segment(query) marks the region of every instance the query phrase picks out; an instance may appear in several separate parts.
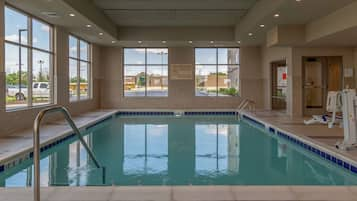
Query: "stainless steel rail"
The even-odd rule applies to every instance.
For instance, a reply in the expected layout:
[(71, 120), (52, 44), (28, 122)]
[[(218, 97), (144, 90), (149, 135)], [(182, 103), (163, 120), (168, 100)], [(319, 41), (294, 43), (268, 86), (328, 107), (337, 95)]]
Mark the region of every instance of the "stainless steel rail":
[(33, 150), (34, 170), (34, 201), (40, 201), (40, 125), (42, 120), (46, 114), (50, 113), (61, 112), (64, 116), (66, 120), (69, 124), (78, 137), (81, 143), (84, 147), (97, 168), (103, 168), (103, 182), (105, 182), (105, 168), (100, 166), (99, 162), (96, 159), (93, 153), (87, 144), (84, 140), (79, 130), (73, 121), (70, 114), (66, 108), (61, 106), (53, 106), (55, 107), (50, 107), (40, 111), (36, 117), (35, 122), (34, 120), (33, 135), (34, 140), (33, 142), (34, 152)]

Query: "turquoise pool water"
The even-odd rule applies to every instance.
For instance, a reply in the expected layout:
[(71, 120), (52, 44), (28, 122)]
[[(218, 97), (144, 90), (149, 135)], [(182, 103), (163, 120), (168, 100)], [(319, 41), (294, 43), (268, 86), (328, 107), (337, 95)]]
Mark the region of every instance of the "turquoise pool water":
[[(43, 153), (41, 163), (41, 186), (69, 185), (73, 186), (96, 185), (353, 185), (357, 184), (357, 176), (344, 170), (336, 165), (320, 159), (299, 147), (279, 138), (270, 135), (243, 122), (237, 122), (233, 116), (187, 116), (183, 117), (165, 116), (122, 116), (104, 122), (87, 130), (84, 137), (101, 163), (106, 167), (105, 180), (103, 184), (102, 170), (96, 169), (84, 149), (75, 138), (69, 140)], [(0, 186), (30, 186), (33, 182), (33, 173), (32, 161), (28, 160), (0, 174)]]

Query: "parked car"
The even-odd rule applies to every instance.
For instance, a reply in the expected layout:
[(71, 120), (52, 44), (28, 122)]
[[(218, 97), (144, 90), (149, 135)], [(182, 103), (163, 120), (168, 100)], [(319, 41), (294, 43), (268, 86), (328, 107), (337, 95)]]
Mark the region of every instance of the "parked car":
[[(35, 98), (49, 98), (50, 91), (49, 84), (48, 82), (33, 82), (32, 89), (32, 96)], [(7, 96), (14, 97), (17, 99), (15, 100), (26, 100), (28, 96), (28, 90), (27, 86), (21, 85), (21, 91), (19, 87), (20, 86), (16, 86), (12, 85), (7, 87)]]

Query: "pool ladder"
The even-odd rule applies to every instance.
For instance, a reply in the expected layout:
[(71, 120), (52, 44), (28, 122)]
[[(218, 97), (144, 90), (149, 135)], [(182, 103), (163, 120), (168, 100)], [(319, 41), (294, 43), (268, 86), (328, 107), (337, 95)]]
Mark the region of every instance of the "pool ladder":
[(62, 106), (54, 106), (42, 110), (39, 112), (34, 121), (33, 132), (33, 139), (34, 137), (33, 143), (34, 149), (33, 153), (34, 167), (34, 201), (40, 201), (40, 136), (39, 138), (40, 130), (40, 125), (42, 120), (46, 114), (50, 113), (61, 112), (70, 126), (77, 136), (79, 140), (87, 152), (97, 168), (102, 168), (103, 180), (103, 185), (105, 182), (105, 167), (101, 166), (95, 157), (94, 154), (85, 141), (82, 136), (79, 130), (72, 119), (70, 114), (66, 108)]
[(250, 112), (251, 112), (255, 113), (256, 111), (256, 102), (252, 100), (247, 99), (243, 99), (243, 100), (239, 105), (236, 110), (237, 114), (237, 118), (239, 118), (239, 115), (241, 111), (246, 109)]

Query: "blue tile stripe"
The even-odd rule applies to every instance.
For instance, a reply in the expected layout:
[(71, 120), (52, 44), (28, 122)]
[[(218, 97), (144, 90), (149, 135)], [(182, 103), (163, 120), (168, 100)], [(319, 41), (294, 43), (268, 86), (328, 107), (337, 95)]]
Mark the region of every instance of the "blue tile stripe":
[(331, 155), (331, 154), (321, 150), (315, 146), (304, 142), (295, 137), (291, 136), (291, 135), (272, 127), (268, 125), (266, 125), (246, 115), (242, 115), (243, 119), (261, 128), (264, 128), (269, 131), (269, 133), (275, 134), (279, 137), (284, 139), (308, 151), (322, 159), (341, 167), (350, 172), (354, 174), (357, 174), (357, 166), (356, 164), (352, 164), (346, 161), (340, 157), (335, 155)]
[(97, 126), (97, 125), (109, 120), (112, 119), (112, 116), (108, 116), (110, 117), (107, 117), (101, 120), (90, 125), (85, 128), (87, 130), (93, 127)]
[(123, 115), (130, 116), (139, 116), (143, 115), (144, 116), (149, 115), (153, 116), (154, 115), (174, 115), (174, 112), (165, 111), (159, 112), (149, 111), (145, 112), (137, 111), (120, 111), (115, 114), (117, 116)]
[(242, 115), (243, 119), (244, 119), (253, 124), (259, 127), (265, 129), (265, 127), (266, 129), (265, 124), (263, 124), (263, 123), (256, 120), (246, 115)]
[(191, 116), (198, 115), (235, 115), (236, 113), (237, 112), (229, 111), (191, 111), (187, 112), (184, 112), (185, 115), (193, 115)]

